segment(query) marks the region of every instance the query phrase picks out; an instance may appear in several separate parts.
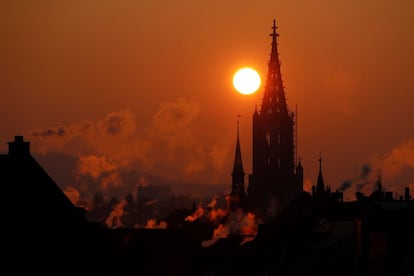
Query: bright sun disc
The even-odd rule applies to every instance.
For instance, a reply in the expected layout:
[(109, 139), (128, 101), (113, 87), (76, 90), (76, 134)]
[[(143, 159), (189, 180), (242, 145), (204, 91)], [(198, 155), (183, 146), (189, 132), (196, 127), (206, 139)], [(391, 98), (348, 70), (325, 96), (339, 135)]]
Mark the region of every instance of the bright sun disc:
[(242, 68), (236, 72), (233, 78), (233, 85), (236, 90), (240, 93), (246, 95), (254, 93), (260, 86), (261, 82), (260, 75), (254, 69), (250, 68)]

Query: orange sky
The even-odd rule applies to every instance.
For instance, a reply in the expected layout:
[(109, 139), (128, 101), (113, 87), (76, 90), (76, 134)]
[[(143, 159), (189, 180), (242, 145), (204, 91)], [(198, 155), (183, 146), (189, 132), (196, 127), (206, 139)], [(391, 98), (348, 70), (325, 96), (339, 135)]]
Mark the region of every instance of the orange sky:
[[(244, 165), (247, 173), (251, 173), (251, 118), (256, 104), (260, 104), (262, 90), (253, 95), (243, 96), (236, 93), (231, 83), (233, 73), (241, 66), (254, 66), (264, 77), (270, 52), (270, 34), (273, 17), (277, 19), (279, 50), (288, 105), (292, 111), (298, 106), (299, 150), (307, 183), (314, 183), (317, 177), (319, 152), (322, 152), (325, 182), (335, 190), (347, 179), (353, 184), (346, 192), (351, 200), (357, 185), (365, 181), (375, 181), (377, 168), (382, 169), (383, 187), (401, 194), (404, 186), (414, 185), (414, 30), (414, 2), (409, 0), (387, 1), (371, 0), (325, 1), (217, 1), (201, 2), (184, 0), (176, 1), (106, 1), (96, 0), (70, 1), (22, 0), (0, 2), (0, 86), (2, 106), (0, 110), (0, 150), (6, 152), (8, 142), (16, 135), (24, 135), (32, 144), (33, 153), (54, 154), (72, 160), (75, 167), (58, 167), (44, 161), (43, 165), (56, 179), (65, 179), (58, 175), (73, 174), (78, 181), (84, 175), (101, 182), (102, 186), (125, 185), (118, 177), (121, 168), (133, 168), (182, 181), (231, 185), (231, 171), (235, 145), (236, 114), (240, 112), (241, 142)], [(372, 172), (361, 180), (361, 169), (366, 164)], [(78, 183), (59, 183), (77, 187)]]

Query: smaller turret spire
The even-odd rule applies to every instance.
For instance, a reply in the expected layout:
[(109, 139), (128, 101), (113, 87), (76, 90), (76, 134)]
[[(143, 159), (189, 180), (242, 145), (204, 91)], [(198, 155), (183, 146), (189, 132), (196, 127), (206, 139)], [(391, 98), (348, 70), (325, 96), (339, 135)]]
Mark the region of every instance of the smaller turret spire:
[(321, 155), (320, 153), (319, 164), (319, 173), (317, 181), (316, 189), (316, 193), (317, 195), (321, 195), (325, 193), (325, 187), (323, 178), (322, 173), (322, 160)]
[(239, 118), (242, 116), (238, 114), (237, 115), (237, 138), (236, 143), (235, 156), (233, 170), (232, 175), (245, 175), (243, 167), (241, 152), (240, 146), (239, 135)]
[(234, 164), (232, 174), (232, 189), (230, 199), (230, 209), (233, 211), (239, 208), (243, 209), (247, 209), (247, 196), (245, 192), (244, 183), (244, 179), (245, 175), (243, 167), (239, 138), (239, 120), (240, 116), (238, 113), (237, 118), (237, 135)]

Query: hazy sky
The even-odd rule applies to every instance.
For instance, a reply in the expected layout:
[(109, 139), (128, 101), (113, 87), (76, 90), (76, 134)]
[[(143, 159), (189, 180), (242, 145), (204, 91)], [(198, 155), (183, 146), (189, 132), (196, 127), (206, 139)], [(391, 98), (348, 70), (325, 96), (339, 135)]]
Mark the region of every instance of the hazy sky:
[[(288, 106), (292, 110), (298, 109), (298, 154), (301, 158), (307, 187), (317, 180), (319, 154), (322, 153), (325, 183), (336, 190), (346, 183), (351, 184), (345, 194), (350, 200), (357, 189), (368, 192), (375, 181), (378, 168), (382, 170), (383, 187), (400, 194), (405, 186), (414, 185), (414, 2), (410, 0), (384, 1), (380, 0), (250, 1), (114, 1), (110, 0), (54, 1), (39, 0), (1, 1), (0, 5), (0, 84), (1, 98), (0, 121), (0, 150), (4, 152), (15, 135), (24, 135), (31, 143), (32, 152), (40, 155), (41, 163), (63, 188), (69, 186), (85, 191), (92, 190), (88, 183), (92, 180), (107, 190), (112, 186), (135, 186), (127, 180), (146, 182), (144, 172), (186, 182), (231, 185), (231, 172), (235, 149), (236, 115), (240, 113), (240, 139), (245, 170), (251, 173), (251, 119), (256, 104), (260, 106), (263, 90), (247, 97), (237, 94), (231, 84), (233, 73), (242, 66), (252, 66), (265, 76), (270, 52), (272, 19), (277, 19), (279, 51)], [(138, 171), (134, 177), (125, 172)]]

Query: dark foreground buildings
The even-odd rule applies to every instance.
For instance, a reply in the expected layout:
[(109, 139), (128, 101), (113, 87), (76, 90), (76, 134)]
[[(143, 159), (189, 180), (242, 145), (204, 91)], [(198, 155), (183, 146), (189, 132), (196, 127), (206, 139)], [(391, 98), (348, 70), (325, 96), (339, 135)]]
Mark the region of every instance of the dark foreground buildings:
[(212, 237), (215, 229), (205, 222), (184, 220), (193, 210), (172, 212), (170, 227), (163, 229), (135, 229), (125, 228), (109, 229), (98, 223), (92, 223), (86, 219), (86, 209), (75, 207), (30, 153), (30, 143), (19, 136), (9, 143), (8, 153), (0, 156), (0, 176), (2, 205), (1, 262), (0, 270), (3, 275), (35, 274), (40, 275), (253, 275), (414, 275), (412, 261), (414, 257), (414, 203), (407, 188), (403, 197), (395, 199), (390, 192), (385, 192), (379, 177), (376, 190), (369, 195), (358, 193), (353, 202), (343, 202), (341, 193), (332, 193), (323, 181), (321, 160), (318, 179), (312, 195), (302, 190), (303, 171), (300, 162), (295, 165), (294, 150), (294, 115), (288, 112), (284, 96), (276, 45), (276, 29), (274, 24), (271, 60), (262, 109), (254, 113), (253, 139), (254, 147), (253, 173), (250, 178), (247, 196), (244, 190), (244, 172), (241, 156), (238, 132), (232, 178), (232, 199), (230, 209), (241, 209), (254, 211), (266, 221), (258, 227), (256, 235), (247, 242), (242, 235), (228, 235), (206, 246), (204, 242)]

